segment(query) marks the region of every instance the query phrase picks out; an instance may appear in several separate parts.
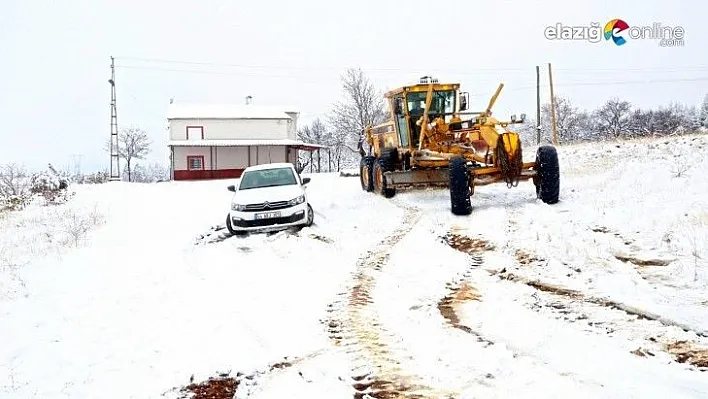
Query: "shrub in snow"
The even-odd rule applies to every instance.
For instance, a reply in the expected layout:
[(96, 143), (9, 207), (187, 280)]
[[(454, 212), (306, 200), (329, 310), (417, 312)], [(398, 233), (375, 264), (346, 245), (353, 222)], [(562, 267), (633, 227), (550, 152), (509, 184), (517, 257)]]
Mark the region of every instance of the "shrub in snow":
[(31, 202), (32, 196), (30, 193), (26, 193), (22, 195), (12, 195), (8, 196), (0, 197), (0, 212), (7, 211), (18, 211), (23, 209)]
[(101, 171), (103, 172), (98, 172), (91, 174), (83, 176), (80, 183), (83, 184), (101, 184), (105, 183), (109, 181), (109, 173), (105, 171)]
[(45, 204), (50, 205), (61, 204), (66, 202), (75, 194), (69, 191), (69, 176), (64, 173), (57, 172), (50, 163), (48, 170), (38, 173), (32, 175), (31, 180), (31, 187), (30, 191), (34, 194), (40, 196), (45, 200)]
[(8, 164), (0, 167), (0, 211), (22, 210), (31, 200), (32, 196), (30, 179), (24, 168), (15, 164)]
[(89, 231), (95, 227), (103, 223), (103, 217), (95, 206), (92, 211), (87, 212), (85, 211), (65, 210), (55, 216), (55, 219), (60, 221), (59, 231), (64, 234), (65, 244), (77, 246), (85, 239)]

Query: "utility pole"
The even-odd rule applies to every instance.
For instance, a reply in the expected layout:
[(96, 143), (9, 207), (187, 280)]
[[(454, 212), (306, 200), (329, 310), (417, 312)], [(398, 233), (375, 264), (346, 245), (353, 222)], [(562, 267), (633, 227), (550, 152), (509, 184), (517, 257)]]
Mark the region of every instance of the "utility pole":
[(111, 111), (110, 134), (110, 172), (109, 179), (112, 181), (120, 180), (120, 164), (118, 132), (116, 98), (115, 75), (114, 57), (111, 55), (111, 77), (109, 80), (111, 87)]
[(550, 88), (551, 104), (550, 102), (551, 112), (551, 118), (553, 137), (553, 144), (557, 146), (558, 144), (558, 137), (556, 123), (555, 104), (552, 75), (551, 63), (548, 63), (549, 82)]
[(77, 177), (81, 175), (81, 160), (84, 156), (81, 154), (73, 154), (72, 156), (72, 160), (74, 164), (74, 173)]
[(536, 125), (536, 131), (537, 145), (540, 145), (541, 141), (541, 115), (540, 92), (540, 67), (536, 65), (536, 86), (537, 96)]

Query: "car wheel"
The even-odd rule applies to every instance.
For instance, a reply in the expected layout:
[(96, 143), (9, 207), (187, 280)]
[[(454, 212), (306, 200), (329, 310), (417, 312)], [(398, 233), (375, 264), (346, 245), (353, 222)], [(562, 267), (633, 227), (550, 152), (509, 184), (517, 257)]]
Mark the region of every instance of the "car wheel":
[(232, 236), (244, 236), (248, 233), (247, 232), (234, 230), (232, 224), (230, 214), (227, 214), (226, 223), (226, 225), (227, 229)]
[(233, 228), (230, 215), (231, 214), (227, 214), (226, 221), (226, 227), (230, 234), (232, 235), (236, 235), (236, 233)]
[(312, 226), (312, 225), (314, 221), (314, 213), (313, 209), (310, 204), (308, 204), (307, 209), (308, 209), (307, 214), (307, 219), (306, 226), (308, 227)]

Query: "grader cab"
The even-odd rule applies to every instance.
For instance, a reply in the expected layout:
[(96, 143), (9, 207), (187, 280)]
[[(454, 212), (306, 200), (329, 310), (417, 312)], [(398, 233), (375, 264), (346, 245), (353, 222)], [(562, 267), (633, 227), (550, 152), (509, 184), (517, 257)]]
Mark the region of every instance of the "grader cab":
[(532, 180), (536, 188), (536, 197), (549, 204), (557, 203), (559, 198), (559, 166), (556, 148), (546, 145), (538, 148), (534, 162), (523, 162), (521, 141), (518, 134), (508, 129), (509, 125), (525, 122), (525, 115), (511, 117), (511, 121), (500, 121), (492, 117), (492, 108), (503, 87), (501, 83), (484, 111), (468, 112), (469, 94), (461, 91), (458, 83), (441, 83), (430, 77), (423, 77), (418, 84), (402, 87), (385, 93), (391, 118), (388, 122), (366, 128), (366, 140), (369, 145), (369, 154), (362, 158), (360, 166), (361, 185), (363, 190), (377, 192), (388, 198), (393, 197), (398, 188), (414, 186), (448, 186), (450, 191), (451, 211), (457, 215), (468, 215), (472, 212), (471, 197), (475, 187), (505, 181), (508, 187), (514, 187), (522, 180)]

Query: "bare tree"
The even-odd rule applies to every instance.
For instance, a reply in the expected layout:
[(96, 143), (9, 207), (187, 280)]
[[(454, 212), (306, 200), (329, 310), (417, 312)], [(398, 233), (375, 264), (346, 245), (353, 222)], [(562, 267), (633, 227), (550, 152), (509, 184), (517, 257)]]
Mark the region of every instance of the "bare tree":
[(641, 109), (637, 109), (630, 115), (630, 120), (627, 131), (631, 136), (638, 137), (642, 137), (647, 136), (652, 134), (653, 130), (654, 115), (652, 110), (647, 111)]
[(626, 133), (628, 129), (630, 120), (631, 104), (627, 101), (621, 101), (617, 98), (613, 98), (605, 103), (602, 107), (595, 111), (596, 128), (604, 137), (617, 138)]
[(5, 197), (23, 197), (29, 194), (31, 187), (30, 176), (23, 167), (14, 163), (4, 165), (0, 166), (0, 198)]
[(671, 104), (665, 107), (660, 107), (656, 110), (645, 110), (637, 109), (631, 115), (628, 126), (628, 133), (632, 136), (638, 137), (651, 136), (665, 136), (678, 134), (685, 131), (692, 131), (693, 125), (696, 123), (694, 115), (695, 111), (677, 104)]
[[(118, 137), (118, 156), (126, 161), (126, 165), (125, 169), (128, 176), (128, 181), (133, 181), (131, 168), (133, 160), (142, 159), (150, 152), (150, 145), (152, 144), (146, 132), (139, 128), (135, 127), (130, 127), (122, 130)], [(107, 145), (106, 151), (110, 148), (110, 141)]]
[[(689, 132), (696, 132), (700, 131), (702, 126), (700, 118), (700, 114), (699, 109), (695, 106), (685, 107), (683, 114), (683, 117), (686, 129)], [(708, 107), (708, 101), (705, 105)], [(705, 110), (708, 112), (708, 108)]]
[(343, 164), (345, 152), (351, 150), (347, 147), (346, 140), (346, 136), (336, 134), (332, 134), (328, 139), (327, 144), (330, 148), (330, 153), (331, 161), (334, 167), (337, 172), (341, 171)]
[[(555, 100), (556, 126), (560, 142), (571, 142), (589, 139), (591, 131), (590, 124), (590, 118), (586, 111), (580, 109), (574, 106), (568, 98), (556, 96)], [(542, 117), (542, 131), (551, 131), (550, 123), (551, 119), (551, 115), (550, 104), (546, 104), (541, 107)]]
[(686, 114), (685, 108), (678, 104), (670, 104), (669, 106), (660, 108), (654, 112), (654, 134), (662, 136), (678, 134), (687, 127), (688, 122), (685, 118)]
[(701, 105), (698, 117), (700, 126), (704, 128), (708, 128), (708, 95), (707, 93)]
[(367, 154), (363, 147), (365, 139), (365, 130), (367, 126), (384, 122), (386, 114), (383, 97), (374, 87), (361, 70), (357, 69), (348, 69), (342, 79), (344, 95), (344, 100), (336, 103), (329, 119), (336, 135), (345, 138), (344, 144), (347, 149), (363, 157)]
[[(298, 130), (297, 134), (299, 139), (308, 143), (324, 145), (328, 145), (330, 140), (330, 134), (325, 124), (318, 118), (313, 121), (311, 125), (307, 125)], [(318, 151), (315, 157), (317, 164), (317, 172), (320, 173), (322, 169), (322, 155), (320, 151)], [(307, 159), (302, 159), (300, 163), (309, 164), (310, 154), (306, 154)]]

